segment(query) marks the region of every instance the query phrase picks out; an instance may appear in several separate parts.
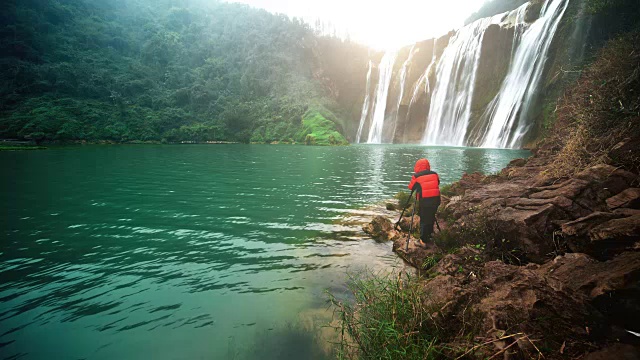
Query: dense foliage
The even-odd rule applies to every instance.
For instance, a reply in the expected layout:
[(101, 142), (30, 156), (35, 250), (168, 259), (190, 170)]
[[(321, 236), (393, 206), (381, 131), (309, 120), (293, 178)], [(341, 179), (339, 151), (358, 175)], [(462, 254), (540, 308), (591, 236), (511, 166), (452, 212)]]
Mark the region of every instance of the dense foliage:
[[(322, 122), (323, 131), (333, 132), (335, 143), (345, 143), (338, 120), (344, 114), (331, 92), (316, 76), (318, 37), (308, 25), (298, 20), (241, 5), (212, 1), (130, 0), (12, 0), (0, 9), (0, 77), (0, 137), (40, 140), (179, 141), (229, 140), (234, 141), (305, 141), (303, 115), (313, 109), (332, 121)], [(341, 39), (321, 39), (338, 48), (345, 46)]]

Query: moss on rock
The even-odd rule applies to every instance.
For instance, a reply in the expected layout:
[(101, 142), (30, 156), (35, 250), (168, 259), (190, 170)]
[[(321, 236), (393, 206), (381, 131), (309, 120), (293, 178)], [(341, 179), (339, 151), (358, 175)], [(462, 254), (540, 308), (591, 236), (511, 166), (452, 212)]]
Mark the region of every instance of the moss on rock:
[(337, 129), (335, 121), (335, 116), (329, 111), (323, 108), (311, 108), (302, 117), (302, 129), (298, 134), (298, 141), (303, 142), (307, 145), (348, 145), (349, 143)]

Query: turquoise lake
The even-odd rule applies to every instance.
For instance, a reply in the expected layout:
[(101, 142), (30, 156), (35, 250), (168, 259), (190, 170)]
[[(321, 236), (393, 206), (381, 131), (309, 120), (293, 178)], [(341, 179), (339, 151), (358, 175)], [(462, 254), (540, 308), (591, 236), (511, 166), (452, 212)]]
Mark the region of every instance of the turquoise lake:
[(445, 184), (459, 179), (463, 172), (496, 173), (512, 159), (530, 155), (528, 151), (428, 147), (405, 145), (356, 145), (344, 147), (321, 147), (229, 144), (225, 145), (128, 145), (56, 147), (40, 151), (0, 152), (2, 216), (0, 222), (0, 351), (1, 359), (288, 359), (306, 358), (304, 345), (295, 337), (297, 328), (321, 335), (333, 312), (327, 307), (325, 290), (344, 295), (347, 275), (367, 268), (383, 272), (402, 265), (387, 243), (379, 244), (365, 237), (358, 222), (373, 213), (365, 208), (406, 189), (416, 159), (426, 156)]

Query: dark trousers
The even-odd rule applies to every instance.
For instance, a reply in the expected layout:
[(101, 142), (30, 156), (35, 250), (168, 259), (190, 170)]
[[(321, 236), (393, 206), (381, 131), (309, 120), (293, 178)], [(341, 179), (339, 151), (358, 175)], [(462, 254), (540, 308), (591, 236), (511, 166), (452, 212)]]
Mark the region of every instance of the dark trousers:
[(440, 198), (438, 197), (436, 202), (433, 198), (424, 198), (420, 200), (420, 206), (419, 210), (420, 220), (420, 227), (421, 240), (425, 242), (429, 241), (434, 230), (435, 215), (440, 204)]

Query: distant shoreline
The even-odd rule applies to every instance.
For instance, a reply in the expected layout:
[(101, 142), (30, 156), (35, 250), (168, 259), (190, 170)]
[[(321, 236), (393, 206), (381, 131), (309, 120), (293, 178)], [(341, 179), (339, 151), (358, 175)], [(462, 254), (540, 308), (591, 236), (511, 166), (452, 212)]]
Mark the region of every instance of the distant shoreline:
[(0, 139), (0, 150), (16, 150), (39, 149), (47, 149), (47, 146), (84, 145), (192, 145), (196, 144), (209, 145), (230, 144), (265, 145), (293, 145), (316, 146), (347, 146), (345, 145), (320, 145), (316, 144), (312, 145), (299, 142), (289, 142), (277, 141), (269, 143), (263, 142), (253, 142), (247, 143), (232, 141), (182, 141), (178, 142), (156, 141), (131, 141), (121, 142), (109, 140), (90, 140), (48, 141), (37, 142), (28, 140), (8, 139)]

